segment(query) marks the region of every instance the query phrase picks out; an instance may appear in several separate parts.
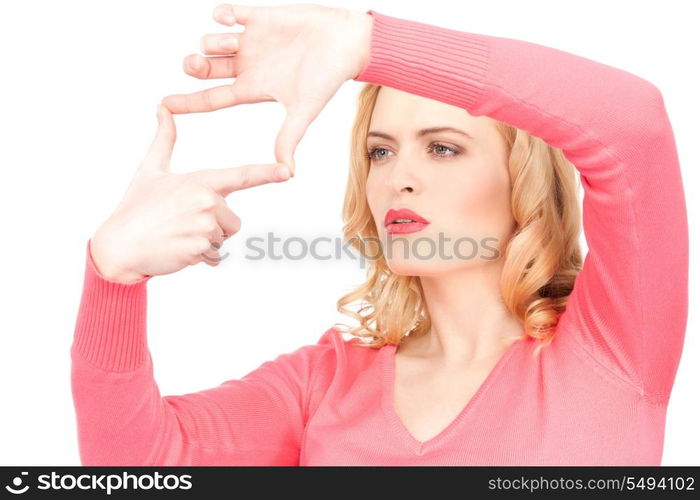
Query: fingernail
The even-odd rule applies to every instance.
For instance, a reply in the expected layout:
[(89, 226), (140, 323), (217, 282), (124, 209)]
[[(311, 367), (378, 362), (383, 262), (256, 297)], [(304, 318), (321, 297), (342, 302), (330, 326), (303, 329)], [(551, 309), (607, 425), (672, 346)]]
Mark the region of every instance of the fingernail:
[(290, 178), (291, 174), (291, 172), (289, 168), (285, 166), (281, 166), (276, 168), (276, 175), (283, 180), (286, 180)]
[(225, 23), (229, 25), (233, 25), (235, 22), (235, 18), (233, 14), (231, 13), (226, 13), (222, 15), (222, 18)]
[(191, 70), (196, 71), (200, 68), (200, 62), (198, 57), (191, 57), (189, 60), (188, 64)]

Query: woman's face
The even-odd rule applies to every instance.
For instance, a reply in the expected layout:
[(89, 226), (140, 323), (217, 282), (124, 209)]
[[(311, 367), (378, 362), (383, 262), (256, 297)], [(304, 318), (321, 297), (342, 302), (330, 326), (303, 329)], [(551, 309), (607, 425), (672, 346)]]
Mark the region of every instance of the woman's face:
[[(366, 184), (367, 198), (389, 267), (396, 274), (419, 276), (435, 275), (490, 263), (498, 258), (515, 226), (511, 213), (506, 144), (496, 129), (496, 122), (488, 117), (474, 117), (461, 108), (387, 87), (381, 87), (371, 119), (366, 151), (370, 154), (370, 169)], [(398, 210), (402, 208), (408, 208), (430, 222), (420, 230), (406, 233), (396, 232), (415, 229), (418, 225), (385, 227), (385, 217), (390, 209)], [(422, 129), (449, 127), (465, 132), (470, 137), (451, 131), (419, 133)]]

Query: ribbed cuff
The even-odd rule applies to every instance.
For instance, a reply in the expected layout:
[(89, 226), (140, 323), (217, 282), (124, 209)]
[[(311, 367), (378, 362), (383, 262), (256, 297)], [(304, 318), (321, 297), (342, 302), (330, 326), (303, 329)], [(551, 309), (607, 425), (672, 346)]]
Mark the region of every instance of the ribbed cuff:
[(370, 57), (366, 66), (354, 80), (392, 87), (400, 90), (434, 99), (469, 110), (473, 109), (483, 93), (489, 55), (489, 41), (486, 35), (463, 32), (384, 15), (372, 10), (367, 10), (373, 17)]
[(139, 367), (147, 358), (146, 326), (147, 316), (147, 295), (146, 284), (152, 275), (132, 283), (123, 283), (107, 280), (97, 270), (90, 253), (90, 240), (88, 240), (86, 251), (86, 263), (82, 296), (74, 336), (71, 352), (79, 355), (92, 364), (105, 370), (121, 372), (133, 370)]

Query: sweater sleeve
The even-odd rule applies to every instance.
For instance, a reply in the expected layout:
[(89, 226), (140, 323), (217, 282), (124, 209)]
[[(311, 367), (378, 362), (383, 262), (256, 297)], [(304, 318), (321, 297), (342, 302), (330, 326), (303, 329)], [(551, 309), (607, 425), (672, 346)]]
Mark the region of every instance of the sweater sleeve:
[(313, 385), (323, 360), (330, 362), (333, 352), (327, 331), (317, 344), (305, 346), (266, 362), (240, 379), (225, 381), (217, 387), (189, 394), (161, 396), (153, 374), (152, 360), (146, 343), (146, 286), (151, 276), (129, 284), (107, 280), (100, 275), (92, 261), (88, 239), (83, 291), (71, 351), (72, 366), (71, 383), (77, 426), (80, 457), (84, 465), (297, 465), (305, 423), (314, 400), (319, 393)]
[(589, 249), (564, 314), (560, 316), (560, 334), (573, 335), (579, 348), (653, 402), (667, 402), (674, 380), (684, 340), (688, 306), (688, 229), (684, 194), (674, 136), (661, 93), (652, 83), (625, 71), (580, 56), (530, 42), (458, 31), (392, 17), (368, 10), (373, 20), (369, 61), (355, 80), (394, 88), (466, 109), (473, 116), (484, 115), (524, 130), (562, 151), (578, 170), (584, 191), (583, 226)]

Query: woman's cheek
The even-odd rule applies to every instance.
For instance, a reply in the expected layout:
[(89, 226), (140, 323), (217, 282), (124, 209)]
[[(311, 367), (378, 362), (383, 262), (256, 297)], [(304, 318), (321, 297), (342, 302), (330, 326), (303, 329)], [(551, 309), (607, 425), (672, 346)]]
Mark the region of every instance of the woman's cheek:
[(461, 235), (475, 238), (498, 237), (502, 232), (502, 228), (508, 225), (511, 217), (509, 184), (508, 179), (484, 168), (480, 174), (454, 184), (462, 188), (458, 191), (454, 191), (444, 198), (454, 200), (452, 207), (443, 207), (444, 213), (452, 213), (457, 226), (455, 228)]

